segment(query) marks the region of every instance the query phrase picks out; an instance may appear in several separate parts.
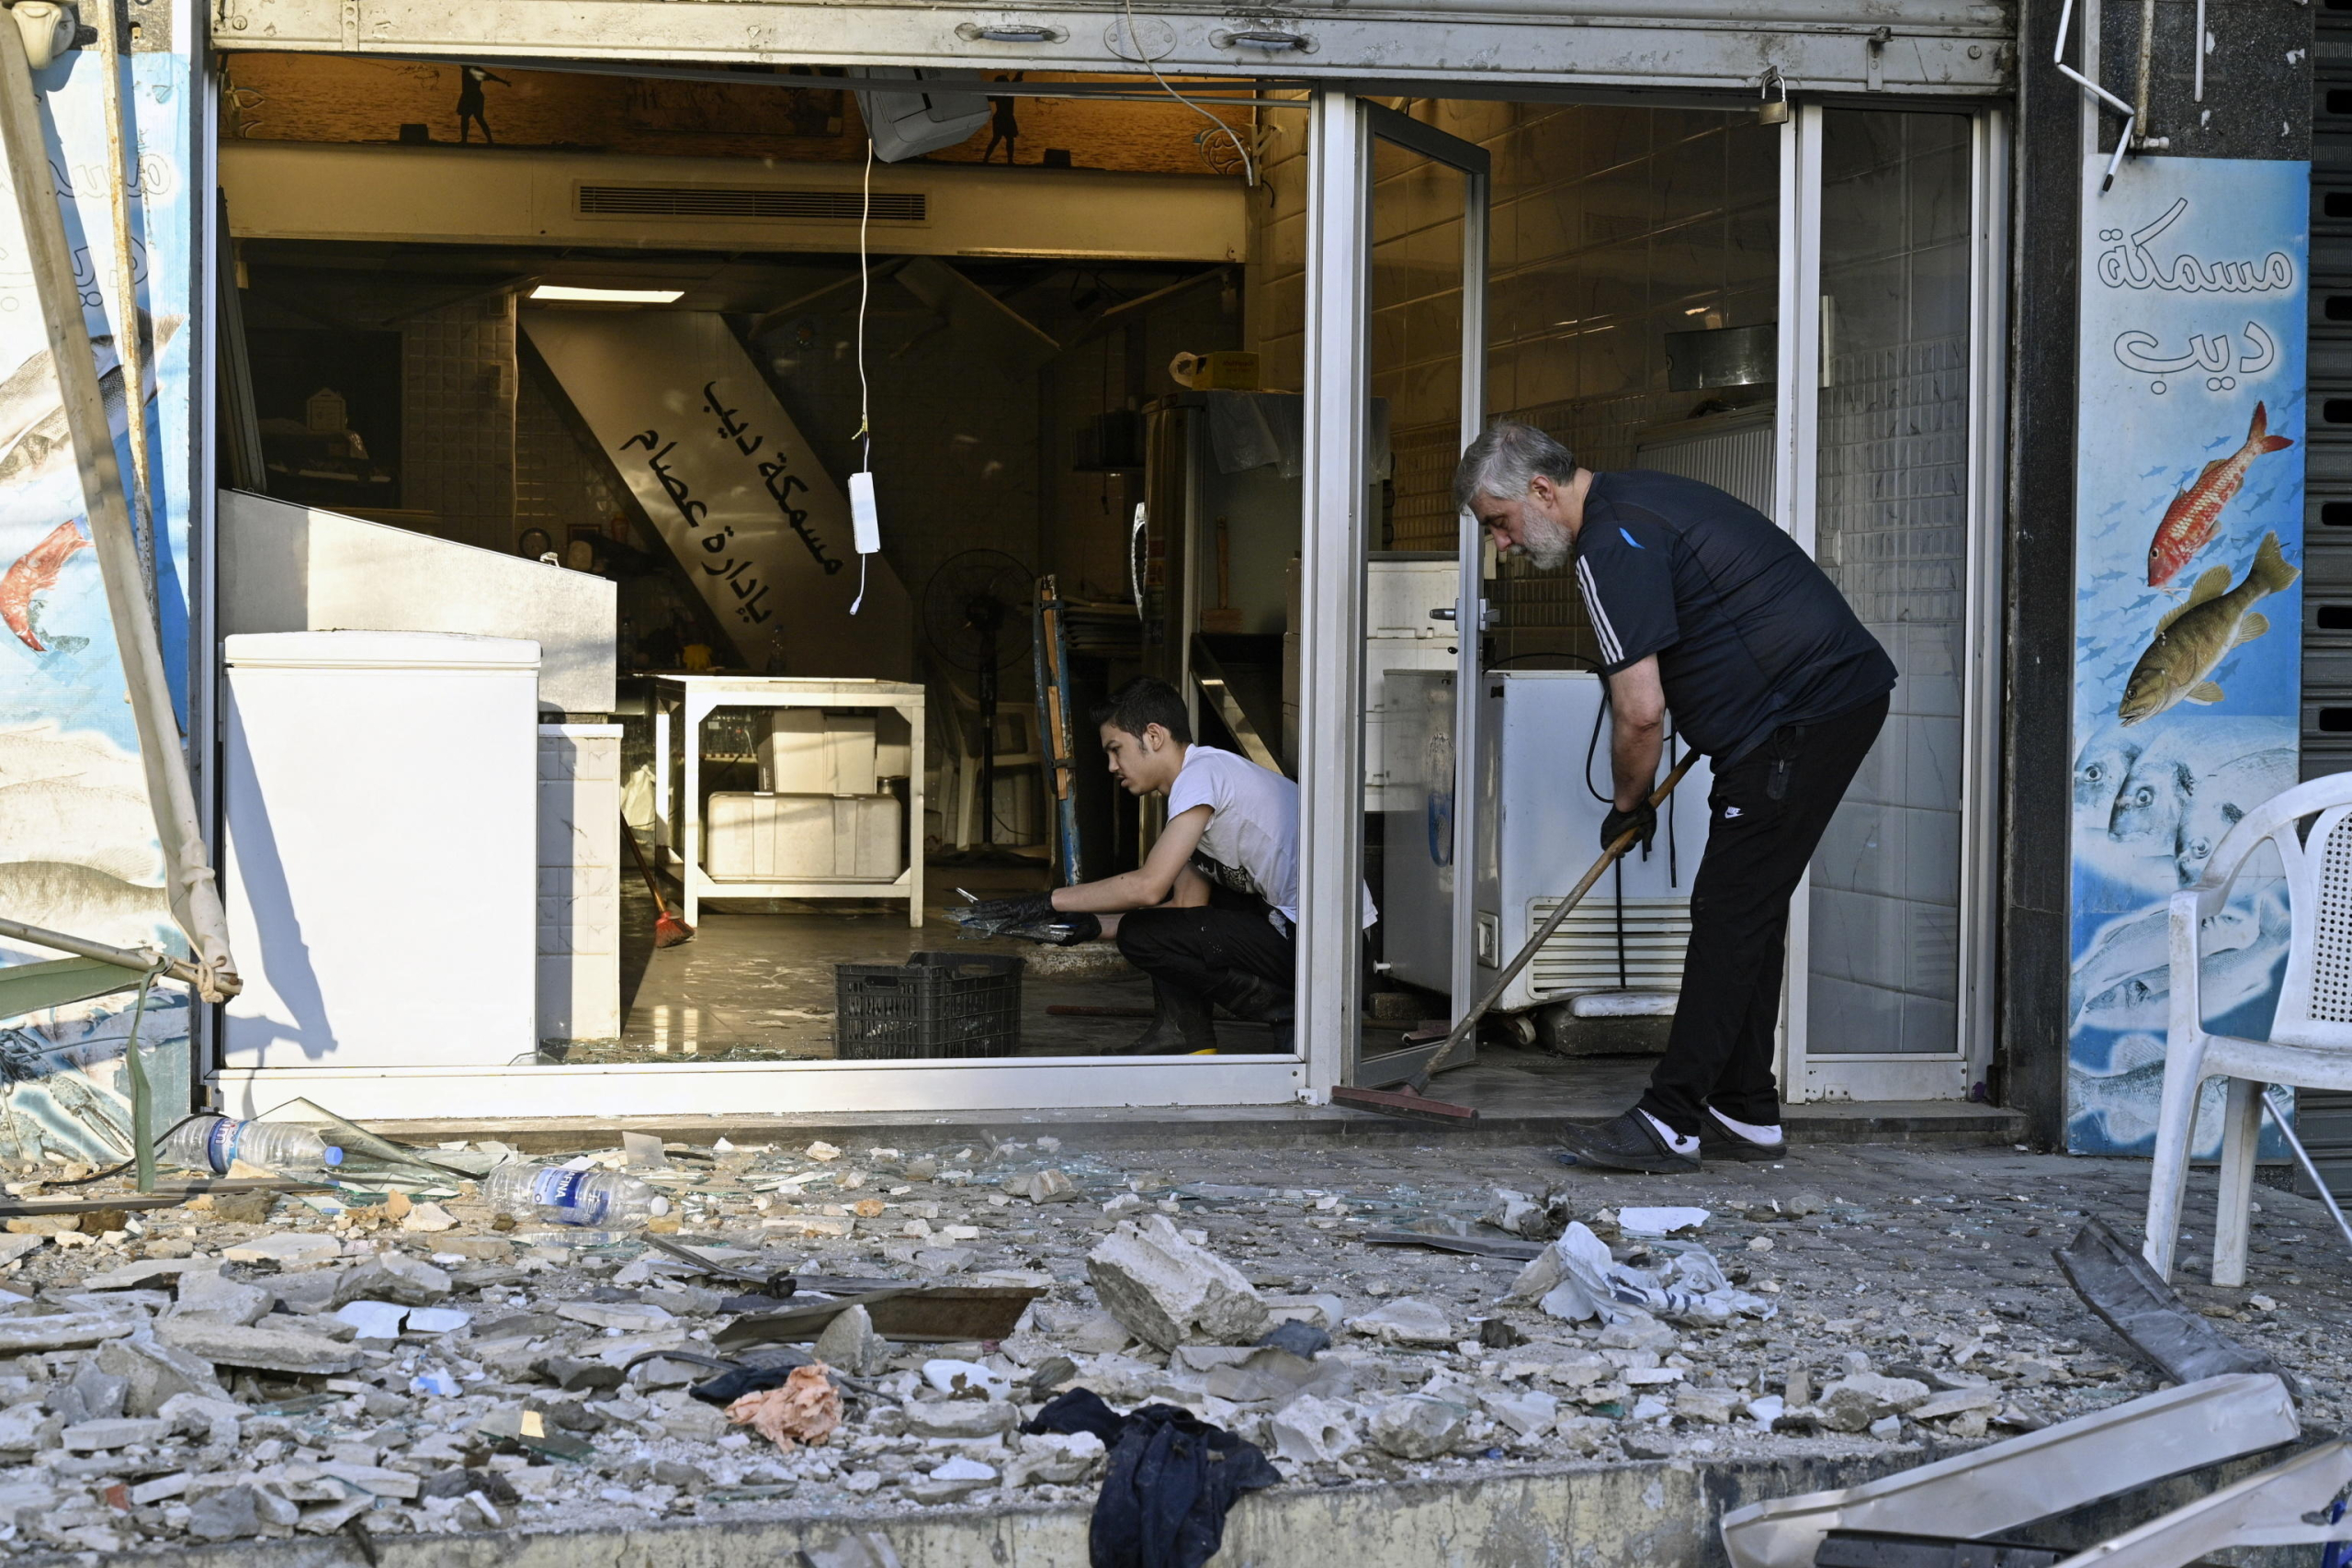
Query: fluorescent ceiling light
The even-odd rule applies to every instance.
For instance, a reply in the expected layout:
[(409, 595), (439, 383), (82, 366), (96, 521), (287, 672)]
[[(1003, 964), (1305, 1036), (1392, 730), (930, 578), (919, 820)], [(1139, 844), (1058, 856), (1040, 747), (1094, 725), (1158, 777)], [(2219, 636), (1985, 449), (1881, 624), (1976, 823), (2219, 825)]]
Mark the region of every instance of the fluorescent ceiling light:
[(671, 304), (682, 298), (684, 289), (636, 289), (551, 285), (541, 285), (534, 288), (529, 297), (534, 300), (623, 304)]

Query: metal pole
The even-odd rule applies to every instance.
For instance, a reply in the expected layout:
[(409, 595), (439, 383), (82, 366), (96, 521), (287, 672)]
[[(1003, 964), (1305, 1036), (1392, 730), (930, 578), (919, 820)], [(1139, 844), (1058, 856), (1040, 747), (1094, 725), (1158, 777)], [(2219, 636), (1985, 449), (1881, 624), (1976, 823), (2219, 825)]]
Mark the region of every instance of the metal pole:
[(116, 304), (115, 344), (123, 387), (133, 477), (130, 495), (131, 519), (141, 545), (141, 562), (151, 616), (160, 625), (158, 515), (153, 501), (146, 418), (146, 354), (131, 247), (130, 192), (143, 184), (134, 123), (127, 126), (122, 85), (123, 63), (121, 30), (125, 22), (118, 0), (96, 0), (97, 28), (102, 70), (102, 98), (108, 152), (107, 191), (113, 237)]
[(207, 1001), (221, 1001), (229, 992), (217, 980), (234, 976), (224, 913), (209, 861), (160, 649), (157, 624), (145, 611), (138, 547), (123, 499), (122, 482), (95, 367), (95, 354), (77, 288), (23, 36), (13, 24), (0, 27), (0, 149), (6, 155), (77, 465), (87, 518), (130, 701), (147, 789), (168, 867), (167, 900), (195, 952), (198, 990)]
[(194, 964), (160, 953), (153, 948), (126, 949), (53, 931), (6, 918), (0, 918), (0, 936), (138, 971), (153, 968), (161, 959), (163, 975), (190, 984), (198, 983), (198, 972)]
[(2278, 1085), (2266, 1086), (2259, 1096), (2260, 1103), (2269, 1115), (2304, 1170), (2312, 1179), (2317, 1192), (2348, 1242), (2352, 1242), (2352, 1226), (2334, 1197), (2321, 1173), (2292, 1128), (2289, 1118), (2271, 1096)]

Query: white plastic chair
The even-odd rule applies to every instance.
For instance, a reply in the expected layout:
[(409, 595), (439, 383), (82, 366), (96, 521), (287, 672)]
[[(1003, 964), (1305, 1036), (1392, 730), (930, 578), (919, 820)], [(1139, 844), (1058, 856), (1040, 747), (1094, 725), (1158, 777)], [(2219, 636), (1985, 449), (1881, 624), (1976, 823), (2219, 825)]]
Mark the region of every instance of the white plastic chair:
[[(2352, 1090), (2352, 773), (2337, 773), (2289, 788), (2249, 813), (2224, 836), (2197, 883), (2174, 894), (2169, 904), (2170, 1022), (2143, 1255), (2159, 1275), (2169, 1278), (2177, 1236), (2199, 1090), (2206, 1078), (2228, 1079), (2211, 1280), (2218, 1287), (2244, 1284), (2247, 1259), (2249, 1207), (2266, 1085)], [(2203, 921), (2222, 909), (2240, 874), (2265, 842), (2274, 845), (2283, 869), (2290, 921), (2288, 962), (2269, 1039), (2256, 1041), (2210, 1033), (2203, 1027), (2198, 938)], [(2307, 839), (2298, 839), (2297, 824), (2313, 817)]]

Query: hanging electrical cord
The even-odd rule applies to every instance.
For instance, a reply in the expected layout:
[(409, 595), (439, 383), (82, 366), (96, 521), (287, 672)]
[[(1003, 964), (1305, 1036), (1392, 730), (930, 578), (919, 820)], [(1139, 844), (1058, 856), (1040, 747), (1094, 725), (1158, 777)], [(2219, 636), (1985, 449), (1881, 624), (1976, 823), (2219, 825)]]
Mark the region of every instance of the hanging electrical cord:
[[(1605, 676), (1601, 682), (1602, 691), (1584, 763), (1584, 778), (1589, 793), (1599, 803), (1614, 807), (1613, 795), (1601, 792), (1592, 782), (1592, 771), (1603, 726), (1611, 712), (1610, 689)], [(1614, 874), (1613, 911), (1620, 987), (1629, 988), (1623, 884), (1623, 857), (1611, 867)], [(1670, 803), (1665, 812), (1665, 829), (1668, 844), (1669, 887), (1679, 886), (1679, 852), (1676, 831), (1676, 814)], [(1679, 761), (1678, 734), (1669, 723), (1664, 739), (1664, 762), (1669, 773)], [(1641, 851), (1645, 860), (1651, 851), (1646, 844)]]
[[(868, 247), (868, 228), (871, 211), (871, 181), (876, 154), (875, 142), (869, 134), (864, 172), (859, 240), (860, 291), (855, 336), (855, 355), (861, 391), (861, 418), (857, 434), (861, 444), (861, 470), (870, 487), (872, 440), (870, 420), (870, 389), (865, 360), (866, 327), (871, 283)], [(858, 592), (849, 610), (852, 616), (857, 615), (866, 591), (869, 553), (860, 549), (860, 580)]]
[(1159, 71), (1141, 36), (1133, 0), (1124, 0), (1130, 40), (1134, 44), (1137, 60), (1143, 63), (1156, 83), (1171, 97), (1208, 121), (1213, 129), (1209, 136), (1220, 131), (1232, 144), (1240, 160), (1246, 183), (1254, 187), (1257, 184), (1254, 162), (1243, 141), (1231, 126), (1178, 91)]

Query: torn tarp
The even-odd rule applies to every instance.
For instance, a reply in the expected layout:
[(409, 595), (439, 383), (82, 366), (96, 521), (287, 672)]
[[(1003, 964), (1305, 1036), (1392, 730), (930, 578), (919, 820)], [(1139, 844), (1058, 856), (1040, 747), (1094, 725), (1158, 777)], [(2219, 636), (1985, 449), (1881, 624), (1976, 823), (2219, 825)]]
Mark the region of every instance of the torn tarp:
[(1605, 1324), (1638, 1312), (1682, 1322), (1724, 1323), (1736, 1314), (1769, 1319), (1777, 1311), (1769, 1302), (1730, 1285), (1710, 1252), (1696, 1244), (1657, 1243), (1657, 1249), (1669, 1256), (1664, 1267), (1644, 1270), (1615, 1260), (1608, 1247), (1581, 1223), (1571, 1223), (1561, 1235), (1525, 1267), (1505, 1299), (1537, 1303), (1547, 1314), (1571, 1322), (1599, 1315)]

